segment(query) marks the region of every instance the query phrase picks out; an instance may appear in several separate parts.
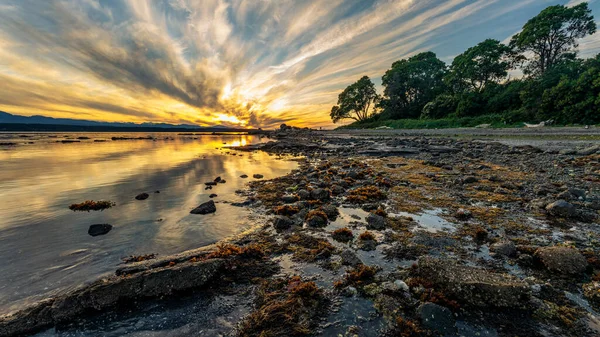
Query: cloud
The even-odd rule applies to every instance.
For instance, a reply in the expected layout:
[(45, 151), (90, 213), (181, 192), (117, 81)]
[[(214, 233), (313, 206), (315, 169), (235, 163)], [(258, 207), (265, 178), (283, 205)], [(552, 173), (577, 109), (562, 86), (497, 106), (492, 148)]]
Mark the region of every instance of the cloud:
[[(493, 24), (513, 33), (546, 5), (546, 0), (335, 0), (328, 1), (255, 0), (5, 0), (0, 6), (0, 79), (3, 85), (0, 95), (0, 109), (17, 113), (117, 121), (214, 124), (229, 123), (258, 127), (273, 127), (283, 122), (304, 126), (331, 126), (328, 113), (343, 88), (365, 74), (371, 76), (376, 83), (393, 62), (422, 51), (432, 50), (445, 60), (487, 37), (503, 40), (507, 35), (494, 35)], [(580, 42), (581, 55), (590, 56), (599, 51), (598, 37), (594, 35)], [(597, 14), (600, 4), (594, 0), (589, 4)]]

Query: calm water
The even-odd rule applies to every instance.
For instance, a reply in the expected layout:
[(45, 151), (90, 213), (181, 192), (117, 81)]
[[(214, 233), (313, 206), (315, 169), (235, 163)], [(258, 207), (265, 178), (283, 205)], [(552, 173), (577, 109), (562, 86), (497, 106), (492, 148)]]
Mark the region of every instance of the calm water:
[[(17, 134), (0, 133), (0, 143), (19, 143), (15, 146), (0, 145), (0, 258), (3, 262), (0, 277), (0, 313), (9, 311), (55, 292), (97, 279), (102, 274), (114, 271), (124, 256), (150, 253), (169, 254), (206, 245), (235, 234), (253, 225), (249, 211), (220, 201), (241, 201), (234, 191), (244, 187), (256, 172), (262, 174), (267, 179), (286, 174), (297, 165), (292, 161), (281, 160), (262, 152), (244, 153), (242, 157), (226, 154), (229, 150), (216, 148), (261, 142), (257, 136), (239, 135), (217, 136), (210, 135), (144, 134), (69, 133)], [(71, 212), (68, 205), (90, 199), (114, 201), (118, 206), (101, 212)], [(209, 215), (191, 215), (188, 211), (209, 199), (210, 193), (217, 193), (217, 213)], [(89, 225), (107, 222), (115, 227), (105, 236), (90, 237), (87, 232)], [(211, 181), (219, 175), (228, 181), (206, 192), (204, 182)], [(111, 141), (112, 136), (139, 137), (153, 135), (157, 140), (135, 140)], [(139, 201), (133, 198), (142, 191), (150, 194), (149, 200)], [(79, 143), (62, 144), (56, 141), (89, 137)], [(250, 175), (248, 179), (239, 178), (243, 174)], [(100, 139), (107, 142), (93, 142)]]

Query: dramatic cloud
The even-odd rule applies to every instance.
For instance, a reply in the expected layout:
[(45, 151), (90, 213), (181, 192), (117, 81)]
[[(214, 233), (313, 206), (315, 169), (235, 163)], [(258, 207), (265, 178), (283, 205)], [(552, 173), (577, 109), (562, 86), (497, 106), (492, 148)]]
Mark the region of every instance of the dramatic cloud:
[[(114, 121), (214, 124), (272, 127), (284, 122), (305, 126), (330, 126), (328, 112), (342, 88), (364, 75), (371, 76), (378, 84), (383, 73), (395, 61), (425, 50), (432, 50), (449, 63), (455, 54), (489, 37), (503, 40), (515, 33), (528, 19), (550, 4), (547, 0), (337, 0), (320, 1), (266, 0), (5, 0), (0, 3), (0, 110), (27, 115), (42, 114), (57, 117), (79, 118)], [(600, 37), (596, 34), (580, 42), (581, 56), (590, 56), (600, 51)], [(600, 2), (593, 0), (589, 4), (600, 18)], [(562, 4), (577, 4), (578, 0), (563, 0)]]

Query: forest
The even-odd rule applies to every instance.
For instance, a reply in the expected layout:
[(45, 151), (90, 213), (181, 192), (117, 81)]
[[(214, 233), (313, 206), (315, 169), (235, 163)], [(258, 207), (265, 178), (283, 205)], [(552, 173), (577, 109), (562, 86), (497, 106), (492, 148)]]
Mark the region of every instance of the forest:
[(590, 8), (586, 2), (572, 7), (560, 5), (548, 7), (526, 23), (520, 32), (513, 36), (508, 44), (489, 38), (455, 57), (450, 65), (440, 60), (434, 52), (425, 52), (394, 62), (382, 77), (383, 93), (379, 94), (370, 78), (365, 76), (349, 86), (339, 95), (337, 105), (332, 107), (330, 115), (334, 123), (349, 119), (355, 121), (346, 127), (367, 128), (385, 126), (396, 128), (424, 128), (469, 127), (486, 124), (496, 127), (523, 125), (523, 122), (562, 125), (582, 124), (580, 125), (600, 124), (600, 54), (588, 59), (579, 58), (577, 52), (579, 39), (595, 33), (597, 28)]

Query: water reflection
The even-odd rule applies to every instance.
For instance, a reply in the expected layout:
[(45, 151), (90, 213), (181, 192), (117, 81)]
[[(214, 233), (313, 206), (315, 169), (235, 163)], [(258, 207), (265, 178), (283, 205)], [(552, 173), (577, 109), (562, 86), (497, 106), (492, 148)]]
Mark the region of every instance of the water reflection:
[[(168, 254), (209, 244), (246, 229), (250, 224), (247, 211), (218, 201), (240, 201), (234, 190), (241, 189), (248, 180), (239, 177), (244, 174), (262, 173), (267, 179), (284, 174), (295, 167), (295, 162), (279, 160), (264, 153), (246, 153), (242, 156), (226, 155), (231, 150), (219, 150), (224, 145), (242, 145), (262, 141), (256, 137), (247, 135), (219, 136), (206, 135), (190, 137), (171, 134), (172, 140), (164, 140), (164, 133), (158, 141), (145, 140), (94, 142), (94, 138), (109, 139), (113, 134), (68, 134), (69, 138), (90, 137), (80, 143), (64, 144), (55, 142), (55, 138), (43, 135), (27, 138), (32, 144), (0, 149), (0, 228), (0, 257), (4, 261), (0, 278), (0, 312), (4, 312), (49, 293), (96, 279), (100, 274), (112, 271), (123, 256), (149, 253)], [(71, 204), (90, 199), (115, 201), (117, 206), (102, 212), (74, 213), (67, 208)], [(217, 194), (217, 213), (205, 216), (188, 214), (190, 210), (208, 200), (211, 193)], [(87, 232), (90, 224), (108, 223), (115, 227), (105, 236), (91, 237)], [(217, 175), (228, 181), (210, 190), (205, 190), (204, 182), (213, 180)], [(133, 198), (142, 191), (151, 195), (147, 200), (139, 201)]]

